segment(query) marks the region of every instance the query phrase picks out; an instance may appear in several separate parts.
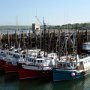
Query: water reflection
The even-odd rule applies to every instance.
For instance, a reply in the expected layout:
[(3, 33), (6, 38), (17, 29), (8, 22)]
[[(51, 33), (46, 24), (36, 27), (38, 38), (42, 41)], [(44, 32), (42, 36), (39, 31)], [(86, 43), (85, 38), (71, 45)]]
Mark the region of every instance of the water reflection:
[(11, 79), (6, 79), (9, 77), (5, 77), (7, 76), (3, 73), (3, 75), (0, 71), (0, 90), (19, 90), (18, 85), (19, 87), (19, 82), (17, 80)]
[(11, 78), (4, 74), (0, 73), (0, 90), (90, 90), (90, 76), (86, 77), (88, 78), (82, 79), (69, 81), (57, 82), (48, 81), (40, 80), (33, 80), (29, 79), (25, 80), (19, 80), (18, 78), (12, 77)]
[(20, 82), (20, 90), (30, 90), (28, 89), (37, 90), (90, 90), (89, 83), (90, 85), (89, 81), (90, 83), (90, 77), (89, 79), (75, 80), (70, 81), (58, 82), (53, 83), (55, 82), (49, 82), (35, 81), (36, 80), (32, 81), (28, 81), (30, 80), (26, 81)]

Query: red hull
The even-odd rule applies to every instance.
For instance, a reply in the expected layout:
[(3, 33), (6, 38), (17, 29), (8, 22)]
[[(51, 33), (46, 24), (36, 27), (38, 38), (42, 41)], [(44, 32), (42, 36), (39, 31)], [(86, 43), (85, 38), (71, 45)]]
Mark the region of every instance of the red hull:
[(5, 73), (16, 72), (17, 72), (17, 66), (15, 66), (12, 64), (6, 64), (8, 63), (4, 64), (4, 67)]
[(0, 59), (0, 69), (3, 69), (3, 67), (6, 62), (6, 61)]
[(51, 71), (41, 71), (31, 70), (20, 68), (18, 68), (19, 79), (34, 78), (41, 78), (50, 79), (51, 77)]

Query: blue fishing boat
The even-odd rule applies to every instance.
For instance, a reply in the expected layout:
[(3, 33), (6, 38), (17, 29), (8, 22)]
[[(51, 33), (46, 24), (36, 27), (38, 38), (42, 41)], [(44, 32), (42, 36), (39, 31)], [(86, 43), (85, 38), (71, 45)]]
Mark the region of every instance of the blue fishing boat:
[(73, 55), (69, 55), (67, 56), (62, 56), (58, 62), (57, 61), (56, 66), (53, 70), (53, 81), (58, 81), (69, 80), (81, 78), (88, 74), (90, 74), (89, 72), (90, 70), (90, 56), (86, 55), (80, 55), (80, 58), (78, 55), (74, 56)]

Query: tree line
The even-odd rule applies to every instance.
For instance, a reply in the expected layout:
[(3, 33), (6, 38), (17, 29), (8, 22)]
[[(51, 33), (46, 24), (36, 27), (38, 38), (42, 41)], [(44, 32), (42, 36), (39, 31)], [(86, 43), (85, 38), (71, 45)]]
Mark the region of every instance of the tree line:
[(90, 29), (90, 23), (76, 23), (74, 24), (69, 24), (59, 25), (51, 26), (47, 27), (50, 28), (59, 29), (57, 28), (65, 29), (77, 29), (81, 30), (84, 29), (85, 30)]

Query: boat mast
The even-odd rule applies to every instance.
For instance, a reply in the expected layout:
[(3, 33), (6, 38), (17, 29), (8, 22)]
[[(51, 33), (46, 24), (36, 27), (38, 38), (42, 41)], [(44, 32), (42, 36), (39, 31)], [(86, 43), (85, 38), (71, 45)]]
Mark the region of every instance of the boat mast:
[(43, 17), (43, 21), (44, 29), (44, 40), (43, 44), (44, 52), (44, 58), (45, 56), (46, 44), (45, 45), (46, 41), (46, 34), (45, 36), (46, 32), (46, 25)]
[(8, 49), (10, 49), (10, 40), (9, 35), (7, 30), (7, 34), (8, 44)]
[(18, 17), (16, 15), (16, 25), (15, 36), (15, 48), (18, 48), (18, 41), (17, 37), (18, 25)]
[(30, 31), (29, 29), (28, 38), (28, 42), (29, 40), (28, 44), (28, 48), (31, 49), (32, 48), (31, 41), (31, 36)]
[(2, 47), (2, 33), (0, 33), (0, 50)]
[(59, 59), (60, 61), (61, 52), (60, 54), (61, 47), (60, 49), (61, 45), (60, 46), (61, 42), (60, 44), (61, 40), (60, 42), (61, 39), (61, 33), (59, 28)]

